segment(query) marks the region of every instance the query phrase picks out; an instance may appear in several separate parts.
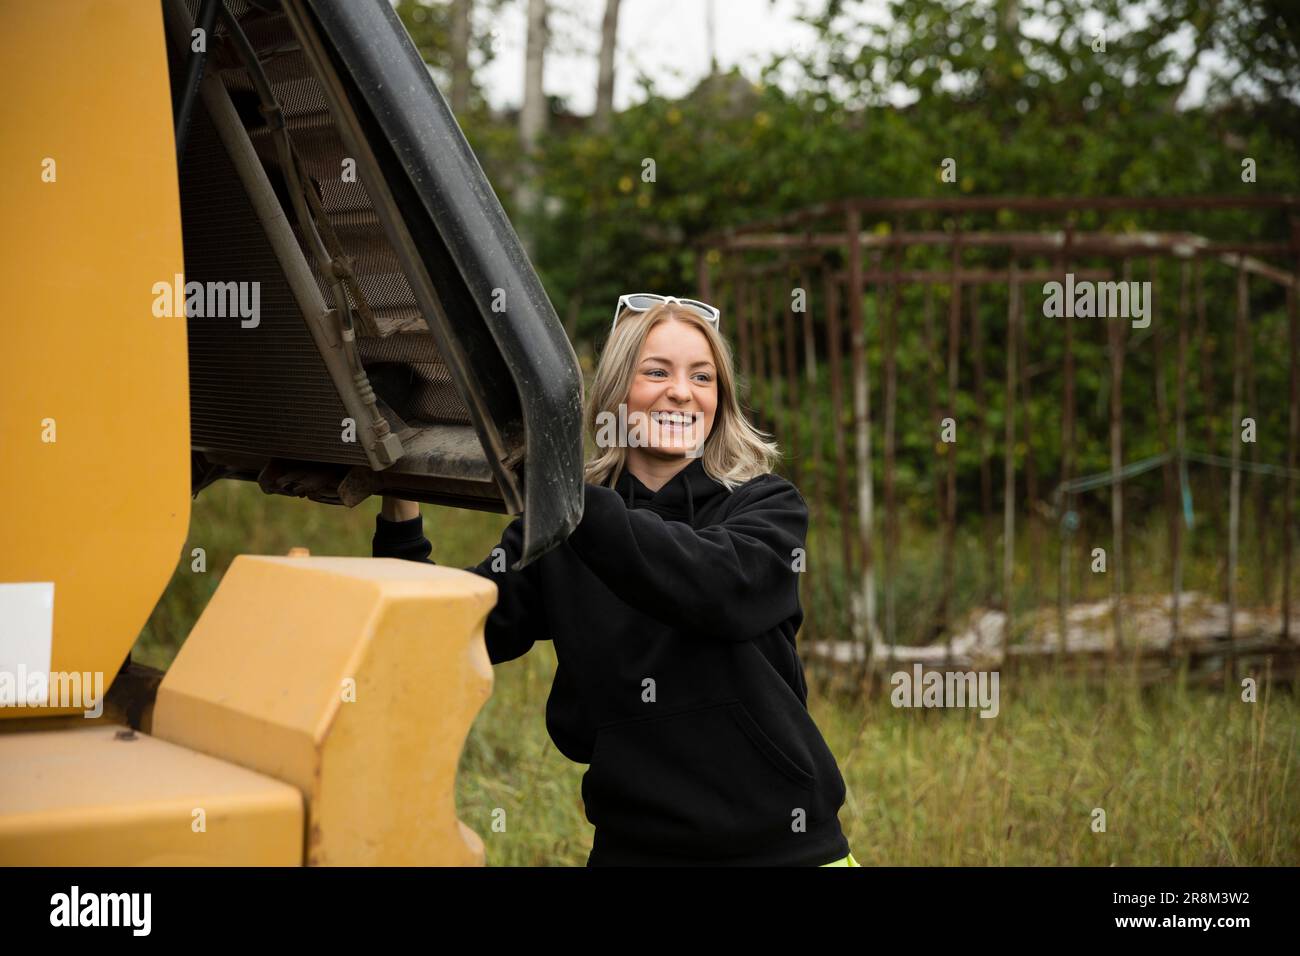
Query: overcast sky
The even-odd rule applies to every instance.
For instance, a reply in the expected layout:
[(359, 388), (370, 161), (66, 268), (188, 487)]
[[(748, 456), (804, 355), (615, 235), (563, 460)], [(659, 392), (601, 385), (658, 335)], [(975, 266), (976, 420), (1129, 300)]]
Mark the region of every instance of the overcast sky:
[[(708, 72), (706, 12), (710, 0), (621, 0), (614, 99), (619, 111), (644, 99), (638, 76), (647, 73), (664, 96), (679, 97), (689, 92)], [(758, 80), (760, 67), (775, 53), (810, 50), (817, 39), (813, 30), (796, 20), (796, 16), (823, 10), (826, 0), (711, 0), (715, 4), (717, 56), (721, 72), (737, 66), (748, 79)], [(552, 43), (545, 63), (544, 88), (547, 94), (564, 97), (571, 112), (587, 116), (594, 108), (600, 26), (606, 0), (553, 0), (551, 17)], [(522, 100), (526, 22), (526, 2), (509, 2), (494, 24), (476, 22), (476, 28), (497, 30), (497, 57), (486, 68), (473, 57), (471, 64), (492, 108), (517, 108)], [(1179, 105), (1186, 107), (1201, 102), (1208, 69), (1224, 67), (1212, 51), (1204, 56)], [(855, 19), (887, 20), (885, 0), (868, 0), (853, 6)], [(1193, 35), (1189, 26), (1170, 41), (1186, 55), (1191, 53)], [(1053, 26), (1030, 18), (1022, 25), (1027, 35), (1053, 33)], [(1140, 21), (1144, 16), (1143, 7), (1163, 0), (1136, 0), (1126, 13)], [(1089, 31), (1103, 24), (1095, 16), (1080, 26)]]
[[(708, 72), (706, 25), (707, 0), (621, 0), (614, 98), (616, 109), (623, 109), (643, 99), (637, 77), (642, 71), (650, 75), (661, 92), (673, 98), (689, 92)], [(748, 78), (757, 80), (759, 67), (772, 53), (790, 50), (795, 43), (810, 44), (815, 33), (793, 19), (801, 11), (819, 9), (820, 4), (804, 0), (715, 0), (717, 56), (722, 72), (737, 64)], [(558, 0), (551, 19), (552, 45), (545, 64), (544, 87), (548, 94), (564, 96), (573, 112), (589, 115), (594, 109), (601, 21), (605, 0)], [(517, 107), (522, 99), (526, 21), (525, 3), (509, 3), (496, 23), (498, 54), (490, 66), (476, 73), (493, 108)]]

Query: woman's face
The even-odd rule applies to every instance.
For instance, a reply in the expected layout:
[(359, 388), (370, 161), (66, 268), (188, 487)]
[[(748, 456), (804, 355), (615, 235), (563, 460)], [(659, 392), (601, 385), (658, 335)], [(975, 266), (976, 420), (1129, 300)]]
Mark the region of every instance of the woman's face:
[(648, 335), (638, 358), (626, 403), (629, 425), (645, 422), (648, 446), (629, 448), (629, 456), (642, 454), (660, 458), (680, 458), (692, 451), (696, 458), (713, 425), (718, 402), (717, 371), (712, 350), (704, 333), (688, 322), (671, 319), (658, 324)]

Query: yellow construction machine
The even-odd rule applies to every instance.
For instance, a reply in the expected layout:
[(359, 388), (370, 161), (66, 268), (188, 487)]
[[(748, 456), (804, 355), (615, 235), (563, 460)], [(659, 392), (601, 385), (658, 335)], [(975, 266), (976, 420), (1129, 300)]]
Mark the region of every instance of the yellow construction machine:
[(0, 57), (16, 87), (3, 99), (4, 283), (10, 297), (0, 341), (0, 492), (0, 864), (481, 864), (482, 841), (455, 818), (455, 772), (465, 738), (493, 680), (481, 632), (497, 593), (492, 582), (456, 569), (365, 557), (239, 555), (165, 674), (130, 663), (129, 652), (182, 556), (192, 497), (217, 480), (256, 481), (262, 490), (349, 508), (375, 494), (526, 516), (522, 566), (565, 539), (582, 515), (581, 375), (572, 348), (487, 179), (399, 20), (384, 0), (6, 0), (0, 6)]

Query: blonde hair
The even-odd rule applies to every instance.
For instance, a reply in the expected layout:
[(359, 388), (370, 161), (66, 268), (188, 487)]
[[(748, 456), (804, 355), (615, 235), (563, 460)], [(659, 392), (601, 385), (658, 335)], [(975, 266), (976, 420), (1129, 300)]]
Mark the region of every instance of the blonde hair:
[[(643, 312), (624, 309), (600, 356), (583, 418), (594, 437), (601, 412), (617, 416), (619, 405), (626, 402), (639, 356), (650, 331), (662, 322), (676, 319), (701, 330), (709, 344), (715, 361), (718, 401), (712, 427), (704, 443), (702, 462), (705, 473), (731, 491), (758, 475), (770, 473), (781, 456), (778, 445), (746, 419), (737, 398), (737, 378), (730, 346), (713, 325), (698, 314), (675, 303), (661, 303)], [(626, 462), (627, 448), (620, 445), (599, 449), (584, 467), (584, 479), (591, 484), (614, 486)]]

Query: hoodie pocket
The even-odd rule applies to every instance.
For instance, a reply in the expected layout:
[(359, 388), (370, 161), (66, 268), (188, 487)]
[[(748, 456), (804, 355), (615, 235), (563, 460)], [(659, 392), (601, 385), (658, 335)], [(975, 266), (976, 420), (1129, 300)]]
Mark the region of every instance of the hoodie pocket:
[(589, 822), (627, 841), (689, 855), (740, 853), (757, 842), (790, 833), (796, 814), (813, 815), (814, 777), (786, 754), (765, 733), (740, 701), (732, 700), (669, 714), (626, 720), (599, 728), (590, 766), (582, 781), (582, 794)]

